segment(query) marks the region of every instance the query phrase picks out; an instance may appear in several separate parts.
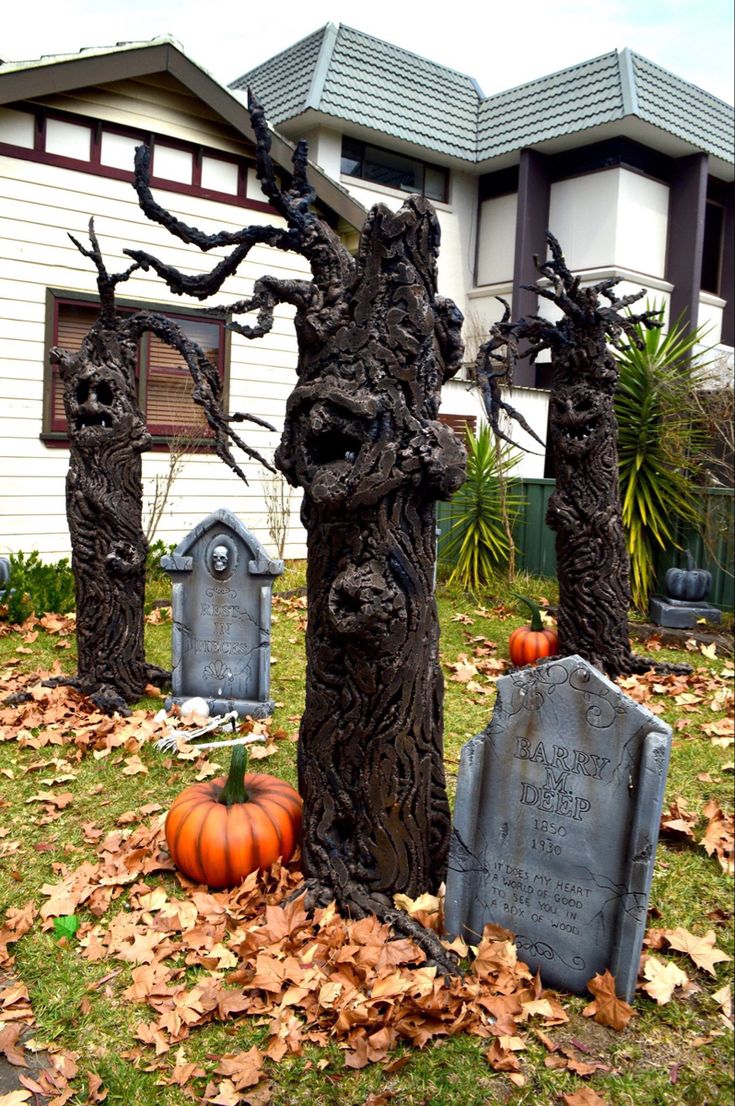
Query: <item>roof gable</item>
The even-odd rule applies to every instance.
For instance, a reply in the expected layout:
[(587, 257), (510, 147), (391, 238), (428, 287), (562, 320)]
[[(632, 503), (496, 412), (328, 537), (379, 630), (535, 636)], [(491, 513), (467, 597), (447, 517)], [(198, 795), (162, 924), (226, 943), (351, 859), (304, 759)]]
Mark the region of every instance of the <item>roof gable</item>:
[[(240, 99), (187, 57), (174, 39), (163, 37), (143, 43), (122, 43), (114, 47), (86, 50), (74, 55), (54, 56), (27, 62), (10, 62), (0, 65), (0, 105), (19, 101), (39, 99), (54, 94), (68, 93), (94, 85), (109, 85), (118, 81), (141, 80), (165, 74), (175, 79), (188, 93), (197, 98), (211, 111), (253, 145), (255, 140), (247, 109)], [(315, 166), (310, 166), (310, 178), (320, 200), (355, 227), (361, 227), (366, 214), (362, 206), (339, 185)], [(278, 166), (290, 169), (294, 146), (281, 136), (272, 132), (271, 155)]]

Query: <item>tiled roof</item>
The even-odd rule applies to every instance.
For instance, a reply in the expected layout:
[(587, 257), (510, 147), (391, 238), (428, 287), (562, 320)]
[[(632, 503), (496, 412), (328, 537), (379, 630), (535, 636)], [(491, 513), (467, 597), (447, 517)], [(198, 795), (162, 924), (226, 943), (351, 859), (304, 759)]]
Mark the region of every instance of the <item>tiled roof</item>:
[(313, 75), (317, 67), (324, 38), (328, 29), (327, 25), (239, 78), (229, 86), (234, 89), (244, 89), (249, 87), (266, 108), (269, 122), (273, 125), (302, 112), (307, 101)]
[(478, 122), (477, 161), (483, 160), (536, 143), (621, 118), (624, 112), (617, 51), (608, 54), (509, 90), (488, 97), (481, 102)]
[(631, 53), (634, 82), (637, 95), (637, 113), (642, 119), (687, 141), (726, 161), (732, 162), (735, 158), (735, 133), (732, 107), (719, 99), (635, 53)]
[(506, 91), (485, 98), (472, 78), (342, 24), (329, 24), (238, 79), (231, 87), (251, 86), (263, 103), (273, 125), (282, 124), (309, 109), (447, 155), (478, 163), (531, 145), (634, 116), (716, 157), (733, 162), (733, 107), (629, 50), (615, 51)]
[(264, 105), (271, 122), (276, 125), (310, 108), (448, 155), (475, 160), (477, 111), (480, 95), (476, 83), (467, 76), (391, 44), (345, 26), (330, 24), (239, 78), (231, 87), (238, 88), (250, 86)]

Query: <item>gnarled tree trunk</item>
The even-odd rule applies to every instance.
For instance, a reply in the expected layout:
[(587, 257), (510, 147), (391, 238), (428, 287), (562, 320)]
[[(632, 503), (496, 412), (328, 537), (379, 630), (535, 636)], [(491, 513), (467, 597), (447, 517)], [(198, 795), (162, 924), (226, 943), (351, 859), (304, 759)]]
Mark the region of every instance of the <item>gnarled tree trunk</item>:
[(288, 401), (285, 429), (275, 460), (288, 479), (304, 488), (303, 520), (308, 532), (307, 700), (298, 746), (299, 784), (304, 801), (304, 869), (322, 902), (335, 898), (347, 908), (375, 911), (377, 895), (385, 906), (396, 891), (412, 896), (436, 888), (445, 876), (450, 824), (442, 757), (442, 679), (438, 659), (438, 624), (433, 592), (436, 499), (448, 497), (464, 478), (464, 450), (454, 433), (437, 421), (440, 386), (446, 370), (438, 335), (448, 314), (435, 292), (436, 218), (426, 202), (412, 198), (398, 214), (375, 208), (365, 229), (354, 285), (345, 291), (344, 317), (318, 347), (300, 341), (299, 382)]
[(688, 666), (663, 665), (631, 652), (627, 619), (630, 606), (629, 562), (621, 509), (614, 394), (619, 372), (610, 346), (624, 334), (636, 341), (634, 325), (660, 326), (655, 311), (636, 315), (623, 311), (645, 293), (618, 298), (611, 291), (619, 281), (612, 278), (586, 288), (568, 269), (558, 241), (548, 233), (552, 260), (535, 264), (548, 283), (536, 285), (534, 290), (562, 311), (556, 322), (535, 315), (510, 323), (507, 307), (505, 318), (493, 327), (491, 337), (478, 358), (478, 370), (495, 425), (499, 409), (518, 417), (499, 397), (499, 382), (507, 378), (521, 343), (533, 361), (542, 350), (551, 350), (552, 376), (549, 423), (556, 487), (548, 505), (547, 524), (555, 530), (559, 596), (558, 619), (560, 652), (564, 655), (578, 654), (612, 677), (651, 669), (689, 671)]
[(106, 319), (99, 321), (85, 338), (77, 355), (58, 349), (51, 350), (64, 386), (64, 403), (69, 432), (69, 466), (66, 483), (67, 517), (70, 532), (76, 593), (78, 677), (71, 682), (90, 695), (103, 710), (129, 713), (126, 704), (140, 698), (147, 683), (167, 678), (167, 673), (146, 663), (143, 636), (146, 544), (142, 529), (141, 453), (152, 443), (138, 406), (135, 388), (135, 344)]
[(353, 916), (374, 913), (414, 938), (449, 972), (453, 963), (436, 938), (393, 906), (393, 895), (435, 890), (445, 876), (450, 824), (442, 761), (442, 680), (438, 660), (438, 626), (433, 594), (436, 499), (449, 497), (464, 479), (465, 451), (453, 432), (437, 421), (440, 388), (461, 365), (461, 313), (435, 292), (439, 224), (429, 202), (412, 196), (396, 214), (378, 205), (367, 219), (357, 259), (352, 257), (311, 206), (315, 196), (306, 177), (306, 145), (296, 146), (293, 181), (284, 189), (277, 183), (269, 154), (270, 137), (261, 108), (251, 100), (251, 119), (257, 140), (258, 173), (264, 193), (286, 222), (286, 229), (261, 226), (209, 235), (185, 225), (156, 203), (148, 187), (146, 153), (138, 151), (137, 187), (143, 211), (184, 241), (206, 249), (230, 244), (234, 250), (206, 276), (188, 276), (142, 251), (127, 251), (142, 267), (155, 269), (175, 292), (210, 297), (258, 241), (300, 253), (311, 264), (312, 281), (284, 281), (265, 276), (256, 281), (252, 298), (228, 308), (232, 313), (259, 312), (256, 326), (229, 325), (247, 338), (259, 338), (271, 328), (275, 303), (294, 304), (299, 355), (297, 384), (290, 397), (276, 463), (291, 483), (304, 488), (303, 519), (308, 535), (307, 701), (299, 739), (299, 782), (304, 801), (303, 858), (311, 904), (333, 900)]

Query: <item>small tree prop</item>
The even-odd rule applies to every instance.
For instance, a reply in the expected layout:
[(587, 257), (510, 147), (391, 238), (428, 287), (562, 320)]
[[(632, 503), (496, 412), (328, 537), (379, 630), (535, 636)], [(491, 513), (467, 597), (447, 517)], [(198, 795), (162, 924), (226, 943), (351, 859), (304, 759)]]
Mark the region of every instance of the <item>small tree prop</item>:
[(558, 626), (561, 652), (565, 655), (578, 654), (611, 676), (646, 671), (652, 667), (688, 671), (688, 666), (663, 666), (631, 652), (627, 622), (630, 603), (629, 561), (621, 513), (616, 425), (613, 400), (619, 370), (609, 343), (616, 345), (624, 334), (632, 344), (640, 341), (635, 327), (660, 327), (658, 312), (622, 313), (645, 292), (619, 298), (614, 293), (617, 277), (586, 287), (569, 271), (556, 237), (547, 232), (552, 260), (535, 263), (544, 280), (533, 289), (563, 312), (557, 323), (536, 315), (510, 323), (507, 305), (504, 320), (495, 324), (478, 360), (478, 371), (495, 427), (501, 410), (518, 420), (517, 413), (500, 399), (499, 385), (508, 381), (516, 357), (529, 356), (532, 361), (544, 350), (551, 350), (552, 378), (549, 427), (556, 483), (547, 514), (547, 524), (555, 530), (559, 592)]
[[(287, 225), (247, 227), (235, 233), (205, 234), (181, 222), (155, 202), (148, 185), (148, 150), (139, 147), (136, 158), (136, 188), (144, 213), (184, 241), (204, 249), (230, 245), (233, 251), (207, 275), (187, 276), (144, 252), (128, 250), (137, 267), (154, 269), (174, 292), (205, 298), (214, 295), (257, 243), (297, 252), (309, 261), (313, 280), (283, 280), (265, 276), (256, 281), (252, 297), (227, 309), (233, 313), (259, 312), (256, 325), (229, 324), (238, 333), (255, 339), (270, 331), (275, 304), (294, 304), (298, 352), (298, 382), (288, 401), (282, 439), (274, 460), (291, 484), (304, 489), (302, 516), (308, 535), (307, 691), (298, 752), (299, 787), (304, 800), (303, 862), (311, 906), (336, 900), (342, 910), (356, 916), (374, 914), (411, 936), (448, 972), (455, 964), (435, 937), (393, 905), (393, 895), (435, 891), (445, 876), (450, 828), (442, 755), (442, 679), (438, 656), (438, 622), (433, 593), (436, 499), (449, 498), (465, 478), (465, 451), (458, 438), (437, 418), (441, 385), (461, 364), (461, 312), (435, 292), (439, 225), (430, 203), (411, 196), (397, 214), (380, 205), (369, 214), (355, 259), (311, 208), (315, 195), (306, 177), (306, 144), (296, 146), (290, 187), (279, 187), (269, 153), (270, 134), (260, 106), (250, 101), (251, 119), (257, 142), (257, 169), (263, 192)], [(205, 363), (190, 348), (186, 363), (211, 392), (204, 411), (217, 432), (231, 433)], [(119, 324), (107, 341), (119, 344)]]
[(193, 398), (205, 411), (218, 455), (245, 479), (230, 450), (229, 441), (234, 440), (249, 454), (268, 464), (240, 440), (220, 410), (221, 384), (218, 375), (198, 348), (167, 317), (144, 312), (122, 318), (115, 310), (114, 289), (140, 267), (136, 263), (117, 275), (108, 274), (91, 220), (89, 249), (70, 236), (80, 252), (96, 266), (101, 309), (98, 318), (76, 354), (55, 347), (50, 354), (62, 381), (70, 451), (66, 496), (76, 594), (78, 671), (76, 678), (60, 678), (49, 683), (70, 683), (86, 693), (105, 711), (130, 714), (127, 704), (139, 699), (148, 683), (168, 682), (170, 674), (146, 662), (144, 651), (144, 597), (147, 544), (142, 527), (141, 455), (152, 443), (137, 401), (135, 372), (137, 339), (148, 330), (181, 353), (195, 381)]

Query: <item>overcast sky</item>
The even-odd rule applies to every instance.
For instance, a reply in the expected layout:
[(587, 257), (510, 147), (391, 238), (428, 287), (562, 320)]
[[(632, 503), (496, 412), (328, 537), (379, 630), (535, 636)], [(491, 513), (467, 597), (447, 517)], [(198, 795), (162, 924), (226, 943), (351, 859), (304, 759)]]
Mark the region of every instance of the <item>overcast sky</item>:
[(323, 0), (265, 0), (254, 3), (230, 0), (114, 0), (31, 0), (26, 19), (16, 8), (12, 24), (6, 18), (0, 37), (0, 56), (4, 61), (18, 60), (170, 34), (180, 42), (188, 55), (224, 84), (330, 21), (340, 21), (475, 77), (485, 93), (501, 90), (596, 56), (626, 46), (727, 101), (733, 103), (733, 0), (522, 0), (495, 4), (474, 0), (459, 0), (435, 5), (415, 0), (366, 0), (361, 4)]

